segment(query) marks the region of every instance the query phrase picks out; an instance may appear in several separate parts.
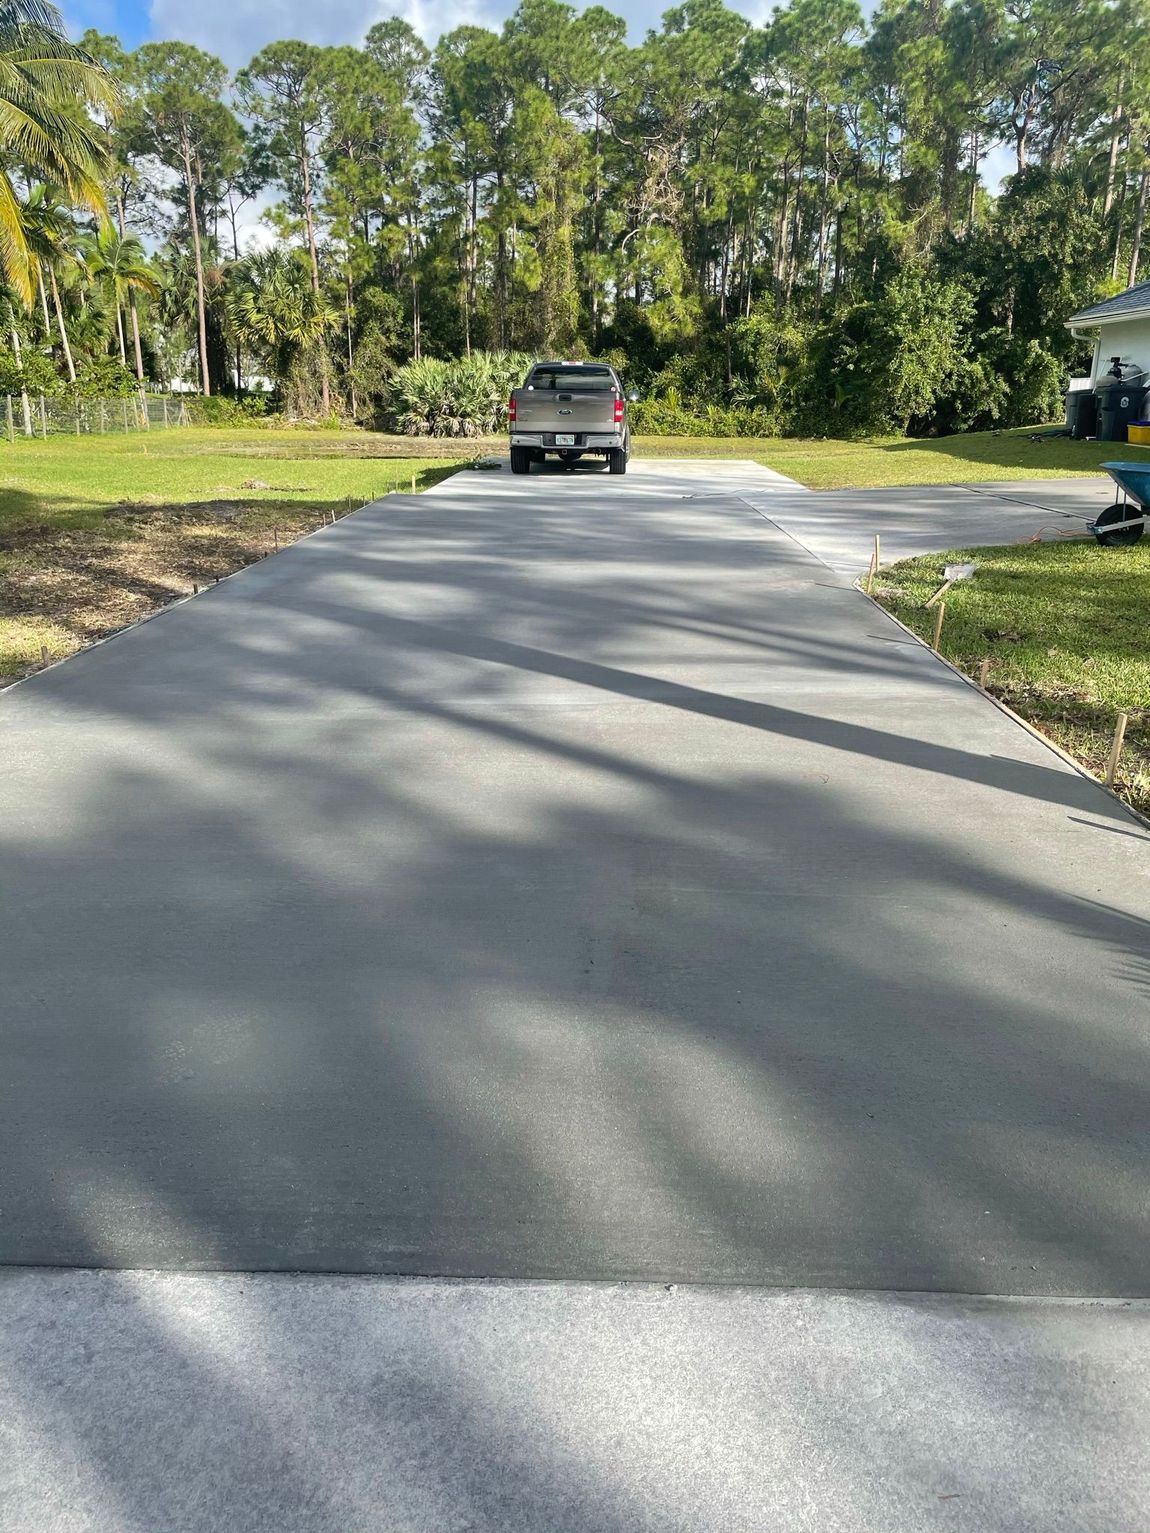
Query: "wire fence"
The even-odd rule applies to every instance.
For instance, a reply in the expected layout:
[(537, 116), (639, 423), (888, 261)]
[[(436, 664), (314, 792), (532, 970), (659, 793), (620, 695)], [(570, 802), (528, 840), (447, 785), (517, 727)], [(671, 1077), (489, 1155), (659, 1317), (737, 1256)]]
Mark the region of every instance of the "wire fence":
[(4, 421), (8, 439), (12, 443), (18, 436), (35, 437), (123, 434), (190, 425), (186, 402), (179, 396), (137, 394), (127, 398), (100, 398), (75, 401), (32, 394), (6, 396)]

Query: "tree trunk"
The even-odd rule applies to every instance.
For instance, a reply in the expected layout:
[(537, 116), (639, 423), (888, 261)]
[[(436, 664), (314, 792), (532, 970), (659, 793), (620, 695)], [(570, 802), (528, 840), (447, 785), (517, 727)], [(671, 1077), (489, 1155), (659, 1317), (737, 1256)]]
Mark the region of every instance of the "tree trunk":
[(789, 308), (798, 269), (803, 220), (802, 197), (805, 160), (808, 136), (810, 97), (804, 96), (802, 106), (802, 116), (793, 215), (793, 226), (787, 245), (784, 285), (784, 304)]
[(477, 269), (478, 263), (477, 244), (478, 190), (478, 177), (474, 172), (471, 176), (468, 197), (466, 271), (466, 299), (467, 313), (466, 336), (466, 352), (469, 358), (471, 354), (471, 322), (475, 310), (477, 295)]
[(42, 266), (38, 261), (37, 266), (37, 281), (45, 333), (45, 344), (51, 345), (51, 332), (52, 328), (49, 313), (45, 286), (43, 278), (43, 270)]
[(1029, 135), (1031, 126), (1030, 113), (1026, 112), (1020, 123), (1016, 118), (1014, 126), (1016, 145), (1016, 171), (1020, 174), (1027, 168), (1028, 160)]
[(1111, 271), (1111, 281), (1117, 280), (1121, 256), (1121, 248), (1125, 216), (1126, 198), (1126, 187), (1124, 183), (1118, 202)]
[(143, 385), (145, 376), (144, 372), (136, 293), (130, 288), (129, 293), (129, 306), (137, 382)]
[(127, 365), (127, 359), (125, 339), (125, 330), (123, 318), (123, 306), (117, 299), (116, 309), (117, 327), (117, 335), (122, 366), (126, 369)]
[[(300, 165), (303, 188), (303, 201), (313, 292), (318, 295), (320, 291), (320, 279), (313, 211), (313, 200), (310, 171), (310, 157), (307, 151), (305, 131), (301, 129), (300, 154)], [(320, 346), (321, 378), (321, 401), (325, 416), (329, 414), (331, 409), (328, 359), (326, 343), (321, 339)]]
[(1150, 169), (1142, 169), (1139, 193), (1136, 209), (1131, 256), (1128, 274), (1128, 286), (1133, 286), (1137, 281), (1142, 239), (1150, 185)]
[(21, 399), (24, 434), (29, 437), (33, 435), (29, 397), (26, 389), (23, 385), (22, 354), (21, 345), (18, 332), (13, 324), (10, 329), (12, 346), (18, 369), (21, 374)]
[(346, 273), (345, 294), (345, 310), (348, 368), (348, 381), (350, 396), (350, 407), (354, 419), (358, 413), (358, 404), (353, 371), (353, 344), (351, 302), (352, 290), (351, 273), (349, 268)]
[(817, 320), (821, 312), (828, 242), (830, 171), (829, 159), (830, 131), (830, 111), (824, 111), (824, 138), (819, 230), (817, 246), (816, 275), (816, 285), (814, 315)]
[(1121, 137), (1121, 129), (1123, 114), (1122, 101), (1123, 80), (1121, 74), (1118, 81), (1117, 95), (1111, 116), (1111, 130), (1104, 201), (1102, 215), (1104, 219), (1108, 217), (1113, 205), (1117, 160)]
[(774, 292), (777, 299), (781, 295), (783, 283), (784, 267), (784, 254), (786, 246), (786, 234), (789, 227), (790, 169), (789, 160), (784, 160), (782, 178), (782, 198), (779, 211), (772, 263), (772, 275)]
[(53, 302), (57, 320), (57, 324), (69, 379), (74, 385), (76, 381), (76, 372), (55, 272), (49, 267), (49, 274), (52, 290)]
[(205, 289), (198, 217), (190, 144), (185, 134), (181, 142), (181, 150), (185, 171), (189, 221), (192, 235), (196, 290), (199, 360), (202, 393), (210, 397), (211, 389), (208, 362)]

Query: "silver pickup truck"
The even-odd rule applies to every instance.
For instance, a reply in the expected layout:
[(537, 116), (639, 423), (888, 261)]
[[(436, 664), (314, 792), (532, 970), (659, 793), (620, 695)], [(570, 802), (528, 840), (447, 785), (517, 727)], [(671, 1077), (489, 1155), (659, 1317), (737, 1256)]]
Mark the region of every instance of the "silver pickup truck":
[(509, 403), (510, 459), (513, 474), (529, 473), (532, 463), (542, 462), (548, 454), (557, 455), (564, 466), (570, 468), (585, 454), (605, 456), (612, 474), (625, 474), (630, 451), (630, 432), (627, 416), (627, 400), (617, 373), (607, 364), (545, 361), (533, 365), (522, 387), (512, 392)]

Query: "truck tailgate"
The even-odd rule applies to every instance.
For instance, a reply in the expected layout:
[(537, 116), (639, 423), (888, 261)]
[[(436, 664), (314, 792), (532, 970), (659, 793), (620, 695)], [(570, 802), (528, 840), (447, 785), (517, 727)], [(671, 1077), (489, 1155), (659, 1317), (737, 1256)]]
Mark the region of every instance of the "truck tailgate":
[(515, 391), (516, 415), (514, 431), (560, 433), (611, 432), (615, 430), (615, 394), (608, 390), (578, 391), (520, 389)]

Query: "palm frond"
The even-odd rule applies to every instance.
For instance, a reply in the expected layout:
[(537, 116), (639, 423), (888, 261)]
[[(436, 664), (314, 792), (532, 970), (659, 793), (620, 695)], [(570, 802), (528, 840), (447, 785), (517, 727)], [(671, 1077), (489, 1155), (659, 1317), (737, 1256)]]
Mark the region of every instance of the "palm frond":
[(34, 259), (28, 243), (22, 208), (7, 173), (0, 170), (0, 268), (6, 281), (27, 308), (32, 304), (34, 293)]

